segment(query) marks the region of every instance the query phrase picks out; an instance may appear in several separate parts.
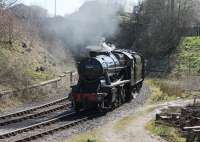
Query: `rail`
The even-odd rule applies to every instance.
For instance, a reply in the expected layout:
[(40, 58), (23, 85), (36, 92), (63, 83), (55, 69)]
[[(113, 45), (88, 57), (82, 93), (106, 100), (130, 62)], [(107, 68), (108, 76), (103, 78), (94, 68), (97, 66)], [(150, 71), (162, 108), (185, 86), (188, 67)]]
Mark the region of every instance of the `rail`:
[(44, 104), (34, 107), (23, 110), (8, 114), (6, 114), (2, 116), (0, 116), (0, 120), (5, 120), (6, 118), (6, 120), (11, 118), (13, 117), (17, 117), (32, 113), (32, 112), (40, 110), (46, 108), (51, 107), (51, 106), (59, 104), (68, 100), (68, 97), (63, 97), (65, 98), (60, 99)]

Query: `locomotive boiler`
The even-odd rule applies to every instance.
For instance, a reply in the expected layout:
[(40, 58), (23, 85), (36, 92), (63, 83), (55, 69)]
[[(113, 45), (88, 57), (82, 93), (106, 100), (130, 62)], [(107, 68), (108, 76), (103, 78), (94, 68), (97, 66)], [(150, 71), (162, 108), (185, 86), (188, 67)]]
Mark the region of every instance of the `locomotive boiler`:
[(72, 102), (73, 108), (77, 111), (88, 109), (93, 109), (106, 110), (111, 109), (131, 100), (135, 92), (140, 90), (143, 84), (144, 78), (144, 61), (143, 57), (135, 52), (128, 50), (121, 49), (115, 50), (113, 45), (106, 44), (105, 42), (100, 45), (95, 47), (90, 47), (90, 49), (95, 49), (90, 52), (90, 57), (82, 60), (78, 64), (78, 69), (79, 79), (77, 85), (72, 86), (72, 91), (70, 94), (70, 98)]

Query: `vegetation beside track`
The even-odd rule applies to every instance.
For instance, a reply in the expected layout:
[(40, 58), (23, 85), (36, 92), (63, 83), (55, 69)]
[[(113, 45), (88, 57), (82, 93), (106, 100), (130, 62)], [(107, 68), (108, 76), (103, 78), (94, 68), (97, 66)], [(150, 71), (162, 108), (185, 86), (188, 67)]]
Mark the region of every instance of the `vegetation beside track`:
[(153, 134), (161, 137), (167, 140), (177, 142), (185, 142), (186, 140), (177, 129), (171, 126), (168, 126), (160, 124), (155, 124), (155, 120), (154, 122), (153, 120), (149, 122), (145, 127), (145, 128)]
[[(183, 80), (178, 80), (166, 78), (151, 78), (146, 81), (149, 86), (150, 86), (151, 92), (152, 93), (150, 97), (149, 102), (151, 104), (166, 102), (178, 99), (190, 99), (194, 97), (192, 96), (200, 95), (200, 92), (197, 91), (197, 92), (190, 90), (192, 91), (186, 91), (186, 88), (185, 88), (179, 84), (181, 84)], [(177, 142), (185, 142), (186, 140), (178, 129), (172, 126), (168, 126), (161, 124), (163, 123), (159, 124), (155, 123), (155, 120), (153, 120), (146, 124), (145, 128), (153, 134), (167, 140)]]
[[(22, 86), (33, 84), (43, 81), (51, 79), (55, 77), (55, 73), (53, 73), (53, 66), (48, 63), (45, 58), (45, 52), (46, 52), (42, 47), (38, 47), (37, 49), (31, 46), (26, 48), (23, 48), (20, 41), (14, 41), (17, 43), (13, 43), (12, 47), (8, 47), (2, 46), (1, 42), (0, 45), (0, 67), (4, 69), (0, 71), (1, 80), (0, 78), (1, 83), (0, 90), (6, 90), (8, 87), (9, 89), (16, 88), (22, 88)], [(39, 67), (43, 67), (44, 71), (36, 71), (36, 67), (37, 69)], [(12, 81), (15, 80), (14, 82)]]
[(92, 130), (94, 131), (87, 132), (76, 136), (68, 140), (64, 141), (61, 142), (104, 142), (104, 139), (103, 141), (102, 137), (99, 136), (99, 134), (98, 130)]
[(191, 90), (192, 91), (187, 91), (179, 84), (181, 84), (181, 80), (174, 80), (166, 78), (150, 78), (152, 79), (147, 79), (146, 81), (149, 86), (151, 90), (151, 95), (149, 101), (151, 103), (156, 103), (168, 101), (174, 100), (178, 98), (184, 99), (191, 98), (196, 95), (200, 95), (200, 92), (195, 92)]
[(9, 98), (1, 99), (0, 102), (0, 112), (5, 112), (13, 109), (17, 107), (22, 106), (22, 105), (31, 103), (36, 102), (41, 102), (47, 98), (47, 94), (41, 91), (37, 91), (37, 92), (27, 95), (23, 95), (22, 93), (22, 95), (14, 96)]
[(199, 74), (200, 72), (200, 37), (185, 37), (180, 43), (179, 48), (178, 46), (177, 60), (177, 64), (175, 70), (176, 74), (186, 73), (195, 74)]
[(167, 101), (173, 100), (177, 98), (178, 97), (186, 97), (186, 95), (182, 89), (182, 88), (179, 87), (176, 83), (177, 82), (167, 80), (155, 79), (149, 79), (146, 81), (148, 85), (149, 85), (151, 90), (150, 103), (155, 103)]
[(117, 132), (117, 133), (126, 129), (132, 122), (136, 121), (138, 117), (143, 116), (149, 112), (153, 111), (155, 108), (151, 106), (150, 107), (146, 106), (147, 107), (143, 106), (145, 107), (141, 109), (137, 112), (129, 116), (127, 116), (123, 118), (116, 122), (115, 126), (114, 127), (115, 132)]

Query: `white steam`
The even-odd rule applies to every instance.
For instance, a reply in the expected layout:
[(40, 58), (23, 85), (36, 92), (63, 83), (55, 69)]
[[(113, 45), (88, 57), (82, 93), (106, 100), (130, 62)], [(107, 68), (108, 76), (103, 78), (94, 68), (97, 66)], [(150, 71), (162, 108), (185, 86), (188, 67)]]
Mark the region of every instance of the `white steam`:
[(89, 1), (84, 4), (83, 5), (77, 12), (71, 15), (66, 17), (65, 21), (61, 24), (63, 25), (55, 28), (59, 29), (61, 29), (56, 31), (58, 35), (62, 35), (63, 40), (65, 43), (66, 47), (70, 48), (75, 54), (79, 55), (86, 50), (86, 47), (90, 45), (97, 45), (102, 38), (103, 37), (112, 37), (118, 29), (119, 19), (117, 14), (119, 10), (115, 7), (110, 5), (109, 6), (99, 0), (95, 0), (97, 1)]
[(116, 49), (115, 45), (111, 44), (107, 44), (106, 42), (102, 41), (98, 44), (100, 45), (90, 45), (85, 48), (89, 50), (89, 51), (98, 52), (110, 52)]

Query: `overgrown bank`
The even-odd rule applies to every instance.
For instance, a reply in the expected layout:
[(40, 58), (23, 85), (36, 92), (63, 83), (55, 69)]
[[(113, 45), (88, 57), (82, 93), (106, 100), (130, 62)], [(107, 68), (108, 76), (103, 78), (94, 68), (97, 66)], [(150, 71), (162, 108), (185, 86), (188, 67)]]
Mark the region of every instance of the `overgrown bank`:
[(149, 79), (147, 79), (148, 84), (151, 86), (152, 92), (151, 101), (154, 102), (167, 101), (172, 100), (178, 98), (186, 98), (191, 97), (195, 95), (200, 95), (199, 91), (197, 90), (200, 90), (199, 86), (200, 82), (200, 37), (193, 36), (195, 37), (183, 37), (177, 48), (176, 54), (172, 55), (176, 58), (171, 58), (169, 62), (173, 65), (171, 73), (166, 71), (162, 76), (162, 72), (160, 78), (158, 74), (159, 73), (154, 73), (154, 76)]
[[(62, 40), (50, 31), (50, 24), (56, 19), (50, 18), (46, 10), (40, 7), (36, 6), (28, 6), (21, 4), (14, 3), (11, 7), (7, 8), (0, 7), (0, 69), (0, 90), (5, 90), (8, 88), (12, 89), (15, 88), (21, 88), (25, 86), (34, 84), (43, 81), (51, 79), (60, 75), (66, 70), (70, 70), (73, 66), (73, 60), (71, 54), (68, 49), (67, 50), (61, 41)], [(4, 4), (8, 4), (3, 1), (0, 4)]]
[(185, 75), (199, 75), (200, 73), (200, 37), (186, 37), (181, 41), (177, 51), (177, 58), (175, 72), (178, 75), (184, 74)]
[[(66, 71), (73, 70), (73, 60), (71, 54), (68, 49), (66, 49), (59, 38), (54, 35), (56, 34), (50, 34), (49, 30), (50, 26), (48, 26), (53, 20), (48, 15), (46, 10), (37, 6), (28, 6), (21, 4), (13, 3), (12, 6), (2, 7), (2, 3), (6, 6), (7, 2), (9, 3), (11, 1), (0, 1), (0, 93), (10, 90), (17, 90), (52, 79), (56, 78), (64, 72)], [(50, 88), (44, 91), (43, 89), (37, 87), (37, 89), (27, 92), (20, 91), (20, 93), (16, 93), (15, 96), (2, 96), (0, 100), (0, 110), (4, 111), (8, 108), (14, 108), (21, 105), (29, 103), (31, 104), (42, 100), (49, 97), (48, 92), (52, 92), (53, 95), (59, 95), (61, 94), (56, 94), (54, 88)]]
[(167, 126), (162, 124), (158, 124), (154, 122), (156, 121), (151, 121), (145, 126), (147, 130), (151, 132), (153, 134), (161, 137), (162, 138), (166, 139), (167, 141), (170, 140), (168, 141), (179, 142), (186, 142), (186, 140), (180, 132), (180, 131), (172, 126)]

